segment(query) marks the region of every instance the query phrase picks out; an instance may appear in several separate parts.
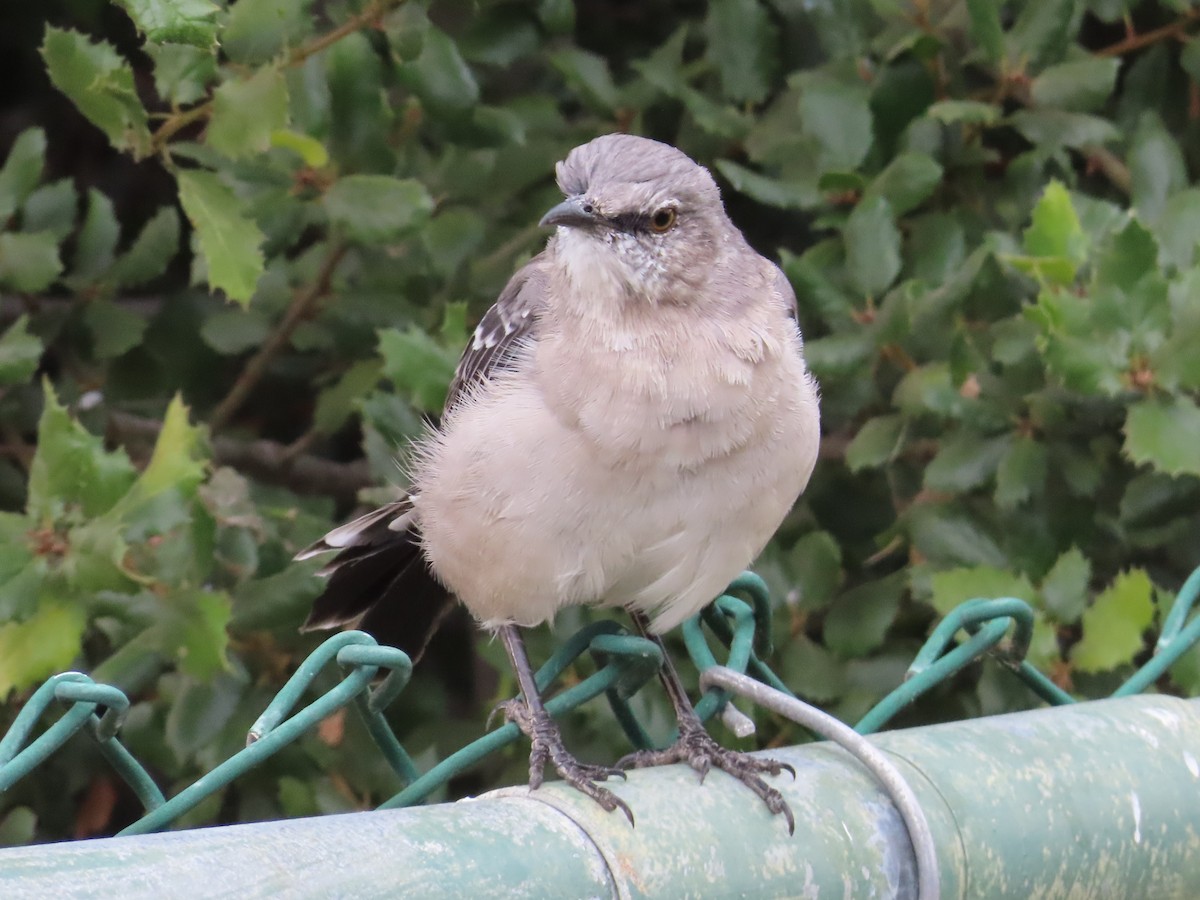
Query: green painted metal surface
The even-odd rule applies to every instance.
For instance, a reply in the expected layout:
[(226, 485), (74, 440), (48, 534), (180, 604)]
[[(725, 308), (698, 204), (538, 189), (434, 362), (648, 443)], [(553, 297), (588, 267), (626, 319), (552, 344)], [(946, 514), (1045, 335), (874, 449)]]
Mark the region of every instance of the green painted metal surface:
[[(772, 753), (797, 768), (797, 779), (776, 778), (797, 817), (794, 837), (740, 786), (718, 771), (701, 787), (692, 771), (677, 767), (631, 772), (628, 783), (614, 786), (638, 816), (636, 829), (567, 788), (551, 784), (536, 792), (512, 788), (450, 805), (82, 842), (0, 851), (0, 898), (333, 897), (913, 897), (916, 889), (911, 845), (891, 801), (858, 763), (837, 747), (815, 743)], [(1200, 898), (1200, 702), (1143, 695), (890, 733), (870, 738), (896, 761), (921, 801), (937, 843), (944, 898)]]

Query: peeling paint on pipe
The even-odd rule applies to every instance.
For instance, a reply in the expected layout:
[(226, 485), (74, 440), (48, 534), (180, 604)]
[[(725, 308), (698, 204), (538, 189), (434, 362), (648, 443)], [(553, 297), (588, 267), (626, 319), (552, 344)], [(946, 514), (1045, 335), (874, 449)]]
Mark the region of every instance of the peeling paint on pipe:
[[(796, 767), (797, 779), (775, 778), (797, 817), (795, 837), (738, 783), (715, 770), (701, 787), (694, 772), (680, 767), (636, 771), (612, 788), (636, 811), (637, 828), (561, 785), (550, 784), (536, 792), (510, 788), (456, 804), (0, 850), (0, 897), (11, 900), (54, 898), (159, 898), (498, 897), (710, 897), (912, 898), (916, 890), (913, 850), (896, 809), (867, 772), (843, 751), (827, 743), (774, 750), (771, 755)], [(896, 732), (871, 738), (903, 770), (920, 801), (937, 842), (944, 898), (1200, 898), (1200, 702), (1144, 695)]]

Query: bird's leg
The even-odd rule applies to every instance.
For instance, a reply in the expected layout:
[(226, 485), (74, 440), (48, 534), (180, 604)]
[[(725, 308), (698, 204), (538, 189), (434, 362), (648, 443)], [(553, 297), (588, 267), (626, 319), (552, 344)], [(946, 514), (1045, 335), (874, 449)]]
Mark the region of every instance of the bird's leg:
[(764, 774), (777, 775), (786, 770), (795, 776), (794, 769), (789, 765), (722, 747), (709, 735), (691, 703), (661, 637), (649, 631), (649, 620), (643, 613), (629, 610), (632, 620), (639, 633), (655, 643), (662, 650), (663, 663), (659, 673), (660, 680), (674, 708), (678, 722), (679, 736), (675, 743), (661, 750), (640, 750), (624, 757), (616, 764), (624, 768), (639, 768), (685, 762), (698, 772), (702, 783), (712, 766), (721, 769), (739, 780), (759, 796), (773, 814), (784, 814), (790, 833), (794, 833), (794, 818), (790, 808), (780, 792), (766, 783), (760, 776)]
[(514, 625), (502, 625), (497, 629), (507, 652), (521, 691), (521, 697), (504, 702), (500, 706), (508, 720), (513, 722), (531, 739), (530, 772), (529, 784), (532, 790), (543, 784), (543, 768), (549, 761), (564, 781), (594, 800), (608, 812), (619, 808), (633, 825), (634, 817), (628, 805), (609, 790), (594, 783), (612, 776), (625, 777), (622, 769), (581, 763), (565, 749), (559, 728), (543, 705), (518, 627)]

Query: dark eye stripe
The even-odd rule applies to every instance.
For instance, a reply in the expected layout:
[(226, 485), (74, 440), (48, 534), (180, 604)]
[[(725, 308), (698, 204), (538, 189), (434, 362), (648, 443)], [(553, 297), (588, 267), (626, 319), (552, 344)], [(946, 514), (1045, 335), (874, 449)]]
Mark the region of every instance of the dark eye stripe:
[(664, 232), (653, 230), (652, 221), (654, 214), (636, 213), (620, 213), (609, 217), (609, 220), (616, 229), (633, 234), (647, 233), (660, 234)]

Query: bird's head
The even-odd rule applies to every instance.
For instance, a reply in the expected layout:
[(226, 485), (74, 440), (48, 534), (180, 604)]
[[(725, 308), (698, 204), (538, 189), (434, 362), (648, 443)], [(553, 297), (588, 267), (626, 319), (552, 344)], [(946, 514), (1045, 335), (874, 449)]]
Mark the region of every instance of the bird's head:
[(540, 224), (557, 227), (557, 258), (574, 284), (656, 303), (676, 299), (675, 295), (702, 282), (725, 229), (731, 229), (711, 173), (674, 147), (649, 139), (623, 134), (609, 134), (574, 149), (556, 168), (557, 182), (567, 199), (547, 212)]

